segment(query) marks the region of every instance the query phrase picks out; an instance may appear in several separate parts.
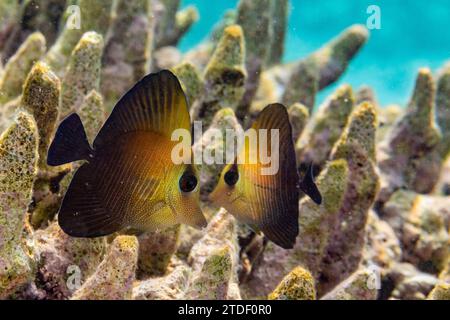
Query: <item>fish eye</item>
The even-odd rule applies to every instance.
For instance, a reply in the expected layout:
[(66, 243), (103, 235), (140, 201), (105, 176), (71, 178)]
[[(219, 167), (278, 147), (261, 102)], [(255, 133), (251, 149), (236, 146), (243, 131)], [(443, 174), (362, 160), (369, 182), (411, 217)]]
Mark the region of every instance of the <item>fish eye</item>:
[(192, 192), (196, 187), (198, 182), (196, 177), (193, 173), (189, 172), (185, 172), (182, 176), (179, 181), (179, 186), (182, 192)]
[(237, 170), (232, 169), (225, 173), (224, 177), (224, 181), (230, 186), (234, 186), (237, 182), (239, 178), (239, 174), (237, 171)]

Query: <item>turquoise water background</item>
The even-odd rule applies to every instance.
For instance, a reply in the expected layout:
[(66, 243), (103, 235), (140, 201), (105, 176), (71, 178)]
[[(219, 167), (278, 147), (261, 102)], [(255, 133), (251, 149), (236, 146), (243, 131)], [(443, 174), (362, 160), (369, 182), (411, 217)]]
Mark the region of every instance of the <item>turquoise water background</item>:
[[(336, 84), (322, 91), (317, 99), (318, 104), (340, 84), (349, 82), (356, 90), (362, 85), (368, 85), (373, 88), (381, 105), (394, 104), (405, 105), (411, 95), (417, 71), (421, 67), (428, 67), (435, 71), (446, 61), (450, 59), (450, 0), (321, 0), (291, 0), (291, 6), (284, 61), (294, 61), (306, 56), (320, 47), (347, 27), (356, 23), (366, 24), (368, 16), (366, 12), (368, 6), (374, 4), (381, 8), (381, 29), (370, 31), (369, 41), (353, 60), (346, 72)], [(179, 46), (185, 51), (199, 43), (206, 37), (213, 26), (223, 15), (226, 10), (237, 7), (238, 0), (183, 0), (183, 6), (195, 5), (200, 12), (200, 19), (184, 38)]]

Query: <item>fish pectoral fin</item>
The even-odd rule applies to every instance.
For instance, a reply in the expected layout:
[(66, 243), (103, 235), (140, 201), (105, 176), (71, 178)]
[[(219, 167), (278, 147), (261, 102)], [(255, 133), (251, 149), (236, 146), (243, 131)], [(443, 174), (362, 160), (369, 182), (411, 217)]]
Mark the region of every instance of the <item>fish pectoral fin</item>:
[(97, 237), (111, 234), (123, 228), (123, 216), (117, 211), (110, 211), (106, 208), (95, 184), (95, 170), (90, 163), (85, 163), (76, 171), (63, 200), (58, 216), (58, 222), (63, 231), (69, 235), (75, 237)]
[(320, 205), (322, 202), (322, 197), (320, 192), (318, 188), (313, 179), (313, 177), (312, 164), (310, 164), (305, 175), (303, 179), (300, 183), (300, 189), (313, 200), (316, 204)]

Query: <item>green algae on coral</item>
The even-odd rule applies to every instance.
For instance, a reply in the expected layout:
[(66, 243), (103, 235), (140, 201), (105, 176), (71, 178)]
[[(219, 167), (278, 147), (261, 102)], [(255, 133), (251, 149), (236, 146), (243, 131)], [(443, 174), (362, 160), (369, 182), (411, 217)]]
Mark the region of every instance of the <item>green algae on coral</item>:
[(72, 52), (70, 59), (61, 87), (60, 118), (65, 117), (70, 113), (78, 110), (85, 96), (92, 90), (99, 90), (100, 80), (101, 59), (104, 45), (102, 36), (94, 32), (87, 32), (82, 37)]
[(318, 285), (318, 293), (324, 293), (336, 285), (352, 272), (356, 270), (362, 257), (363, 252), (365, 229), (369, 209), (373, 204), (379, 189), (379, 181), (375, 166), (375, 142), (377, 123), (377, 116), (375, 107), (370, 102), (365, 102), (356, 108), (349, 119), (349, 123), (334, 147), (330, 159), (343, 159), (347, 160), (349, 171), (348, 182), (342, 206), (339, 211), (326, 252), (327, 258), (323, 261), (321, 269), (325, 280)]
[(139, 245), (139, 255), (138, 264), (139, 272), (144, 275), (157, 276), (165, 274), (168, 265), (172, 257), (177, 250), (179, 241), (178, 241), (180, 230), (180, 225), (176, 225), (165, 230), (149, 232), (144, 233), (138, 237)]
[(339, 138), (347, 123), (348, 118), (354, 107), (354, 98), (351, 87), (347, 85), (343, 85), (321, 106), (316, 114), (314, 114), (310, 122), (305, 129), (302, 135), (297, 142), (296, 147), (297, 159), (299, 164), (304, 163), (308, 164), (312, 162), (315, 166), (322, 167), (329, 156), (334, 144)]
[(216, 49), (205, 70), (204, 77), (204, 86), (201, 98), (197, 106), (195, 106), (193, 111), (195, 120), (201, 118), (205, 126), (208, 127), (217, 111), (223, 108), (229, 108), (236, 109), (243, 95), (245, 90), (244, 86), (246, 78), (246, 73), (244, 65), (245, 50), (242, 29), (237, 25), (233, 25), (226, 28), (222, 37)]
[(377, 125), (377, 115), (375, 107), (370, 102), (365, 102), (356, 108), (354, 112), (352, 113), (347, 127), (336, 144), (332, 153), (332, 157), (336, 159), (339, 158), (347, 158), (351, 156), (351, 152), (356, 148), (361, 152), (370, 160), (375, 161), (375, 136)]
[(283, 103), (289, 105), (298, 102), (307, 106), (310, 112), (313, 109), (315, 101), (315, 96), (318, 90), (318, 85), (319, 77), (317, 64), (313, 58), (305, 61), (302, 61), (295, 66), (286, 85), (282, 98)]
[(333, 229), (339, 210), (342, 206), (347, 186), (348, 168), (347, 162), (342, 158), (328, 163), (317, 179), (317, 185), (323, 196), (324, 203), (320, 207), (309, 198), (305, 197), (300, 201), (299, 232), (295, 246), (292, 250), (285, 250), (272, 243), (268, 243), (258, 262), (252, 271), (252, 275), (248, 282), (242, 285), (244, 294), (251, 297), (263, 297), (271, 293), (285, 275), (300, 264), (309, 270), (315, 279), (320, 279), (321, 265), (326, 254), (326, 248), (330, 243)]
[(78, 113), (83, 123), (88, 140), (92, 143), (106, 119), (106, 111), (103, 102), (103, 98), (97, 91), (93, 90), (84, 97), (84, 98), (79, 109)]
[(131, 1), (119, 0), (115, 4), (115, 17), (112, 21), (110, 31), (111, 36), (106, 39), (105, 51), (103, 56), (102, 67), (102, 73), (101, 92), (104, 96), (106, 109), (110, 111), (119, 98), (136, 82), (146, 75), (150, 69), (152, 44), (154, 30), (153, 25), (151, 12), (151, 3), (147, 0)]
[(436, 125), (434, 117), (435, 86), (430, 69), (421, 69), (418, 74), (413, 95), (404, 114), (393, 127), (381, 149), (381, 154), (379, 164), (382, 180), (382, 185), (379, 200), (383, 204), (393, 192), (402, 187), (406, 187), (417, 192), (424, 193), (431, 191), (437, 182), (443, 161), (437, 149), (441, 139), (441, 135)]
[(27, 78), (24, 85), (21, 103), (23, 108), (34, 116), (38, 128), (39, 136), (39, 168), (46, 168), (46, 160), (47, 152), (52, 136), (54, 132), (59, 110), (60, 81), (45, 63), (37, 62), (32, 69)]
[(35, 32), (28, 37), (22, 44), (16, 53), (8, 60), (0, 80), (0, 101), (7, 101), (18, 96), (22, 93), (22, 86), (28, 74), (35, 63), (42, 57), (46, 50), (46, 41), (43, 35), (39, 32)]
[(294, 253), (296, 258), (312, 272), (315, 277), (319, 277), (321, 270), (322, 261), (326, 253), (326, 248), (330, 243), (335, 223), (338, 217), (339, 210), (343, 205), (344, 196), (347, 188), (348, 172), (348, 167), (347, 163), (344, 159), (340, 159), (329, 162), (318, 178), (317, 183), (319, 189), (323, 197), (323, 205), (317, 206), (311, 199), (307, 198), (300, 202), (300, 210), (302, 213), (299, 219), (299, 226), (300, 230), (299, 237), (300, 241), (295, 247)]
[(377, 296), (376, 278), (376, 274), (372, 270), (368, 269), (362, 269), (357, 271), (340, 284), (330, 292), (325, 295), (322, 299), (325, 300), (376, 300)]
[(309, 118), (309, 113), (308, 108), (303, 105), (299, 103), (294, 103), (293, 105), (289, 106), (288, 110), (289, 118), (291, 124), (293, 141), (297, 141), (306, 126), (307, 122)]
[(427, 298), (427, 300), (450, 300), (450, 284), (448, 283), (438, 283), (429, 294)]
[[(193, 272), (193, 279), (185, 297), (187, 299), (192, 299), (196, 297), (215, 297), (219, 299), (240, 299), (240, 294), (238, 284), (237, 272), (239, 265), (239, 246), (237, 240), (237, 227), (235, 218), (222, 208), (212, 219), (209, 223), (205, 234), (191, 249), (188, 259), (191, 265)], [(206, 285), (205, 283), (216, 283), (218, 287)], [(210, 289), (215, 288), (215, 290)]]
[(110, 300), (131, 299), (132, 295), (132, 288), (136, 270), (139, 246), (137, 239), (133, 236), (118, 236), (113, 241), (109, 247), (104, 259), (98, 266), (96, 270), (73, 295), (70, 299), (77, 300), (94, 300), (105, 299)]
[(319, 89), (322, 89), (336, 81), (346, 69), (349, 62), (359, 50), (364, 45), (368, 38), (368, 31), (363, 25), (353, 25), (345, 30), (339, 35), (316, 52), (311, 55), (308, 59), (314, 59), (318, 65), (319, 73)]
[(39, 226), (43, 222), (56, 213), (59, 205), (57, 201), (57, 196), (51, 191), (52, 187), (51, 179), (59, 175), (62, 168), (55, 169), (48, 166), (46, 162), (47, 158), (47, 151), (54, 133), (59, 112), (60, 80), (44, 62), (37, 62), (30, 72), (24, 84), (21, 102), (21, 107), (33, 115), (38, 129), (39, 137), (39, 158), (38, 165), (39, 169), (37, 179), (35, 180), (33, 194), (33, 204), (30, 208), (31, 214), (31, 221), (34, 227)]
[[(218, 177), (224, 166), (231, 159), (226, 159), (226, 155), (235, 154), (235, 146), (237, 143), (237, 136), (243, 134), (243, 130), (236, 117), (234, 111), (230, 108), (223, 108), (216, 113), (209, 128), (198, 141), (194, 144), (193, 149), (194, 154), (202, 155), (206, 154), (210, 155), (216, 159), (215, 163), (206, 163), (206, 161), (199, 166), (201, 189), (201, 195), (205, 198), (214, 188), (218, 181)], [(228, 132), (232, 132), (235, 136), (228, 140)]]
[(20, 112), (13, 124), (0, 136), (0, 238), (0, 298), (5, 298), (31, 279), (32, 262), (22, 237), (26, 216), (26, 211), (31, 199), (33, 183), (37, 172), (38, 152), (38, 135), (36, 125), (33, 119), (29, 114)]
[(115, 1), (107, 0), (99, 0), (95, 1), (87, 0), (78, 0), (77, 4), (80, 9), (80, 16), (81, 20), (79, 29), (71, 27), (66, 24), (55, 43), (50, 49), (45, 58), (45, 62), (49, 64), (58, 76), (62, 76), (74, 48), (77, 44), (84, 33), (88, 31), (95, 31), (104, 36), (105, 36), (110, 24), (112, 8)]
[(192, 107), (193, 103), (197, 100), (201, 92), (203, 84), (202, 80), (195, 66), (189, 62), (185, 62), (172, 68), (171, 71), (179, 78), (180, 82), (188, 100), (189, 107)]
[(203, 300), (207, 299), (222, 300), (227, 299), (230, 281), (232, 274), (232, 259), (230, 249), (228, 246), (224, 246), (224, 247), (213, 251), (207, 256), (203, 264), (200, 272), (194, 273), (191, 281), (187, 290), (185, 298), (195, 300)]
[[(46, 298), (59, 299), (69, 298), (76, 289), (78, 285), (82, 283), (94, 272), (101, 261), (106, 250), (106, 239), (103, 237), (92, 239), (71, 237), (64, 233), (57, 223), (53, 222), (45, 229), (40, 229), (35, 232), (33, 236), (35, 258), (38, 262), (37, 269), (37, 276), (36, 284), (38, 288), (46, 292)], [(73, 268), (77, 270), (79, 278), (74, 281), (69, 272)]]
[(447, 62), (441, 71), (437, 80), (437, 88), (435, 105), (436, 107), (436, 119), (439, 126), (442, 134), (442, 138), (439, 149), (442, 158), (445, 158), (450, 152), (450, 62)]
[(133, 300), (169, 300), (182, 299), (188, 286), (191, 273), (190, 268), (182, 264), (177, 266), (167, 275), (160, 277), (146, 279), (135, 284), (133, 288)]
[(315, 300), (316, 296), (314, 279), (309, 271), (299, 266), (294, 269), (288, 274), (286, 275), (277, 287), (268, 297), (269, 300)]

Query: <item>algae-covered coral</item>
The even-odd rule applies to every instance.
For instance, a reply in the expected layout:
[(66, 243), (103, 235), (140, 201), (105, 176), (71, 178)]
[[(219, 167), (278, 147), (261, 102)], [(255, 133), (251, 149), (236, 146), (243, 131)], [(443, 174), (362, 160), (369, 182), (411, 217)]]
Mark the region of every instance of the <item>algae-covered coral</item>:
[[(450, 223), (450, 64), (445, 64), (435, 77), (428, 68), (420, 68), (410, 102), (405, 108), (379, 106), (370, 88), (356, 89), (341, 83), (315, 111), (319, 92), (337, 81), (369, 38), (369, 31), (362, 25), (349, 26), (333, 39), (308, 56), (289, 63), (282, 61), (290, 4), (288, 0), (240, 0), (235, 10), (229, 11), (204, 41), (185, 54), (176, 48), (182, 37), (200, 17), (195, 7), (180, 8), (180, 0), (66, 0), (42, 0), (37, 7), (34, 1), (0, 1), (0, 299), (339, 299), (449, 299)], [(281, 102), (287, 107), (300, 177), (304, 175), (305, 167), (312, 163), (323, 202), (320, 206), (305, 196), (299, 199), (299, 234), (292, 250), (282, 249), (237, 221), (224, 209), (214, 207), (208, 200), (224, 164), (199, 164), (202, 206), (209, 223), (205, 230), (197, 230), (185, 225), (134, 235), (115, 234), (94, 239), (71, 238), (57, 224), (58, 208), (79, 163), (57, 167), (47, 167), (47, 150), (59, 122), (72, 111), (79, 114), (91, 143), (118, 99), (143, 75), (169, 68), (179, 79), (189, 102), (191, 117), (204, 123), (203, 135), (194, 137), (193, 151), (219, 153), (229, 147), (213, 133), (230, 129), (242, 132), (268, 103)], [(78, 5), (81, 23), (74, 27), (69, 5)]]

